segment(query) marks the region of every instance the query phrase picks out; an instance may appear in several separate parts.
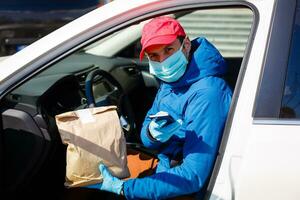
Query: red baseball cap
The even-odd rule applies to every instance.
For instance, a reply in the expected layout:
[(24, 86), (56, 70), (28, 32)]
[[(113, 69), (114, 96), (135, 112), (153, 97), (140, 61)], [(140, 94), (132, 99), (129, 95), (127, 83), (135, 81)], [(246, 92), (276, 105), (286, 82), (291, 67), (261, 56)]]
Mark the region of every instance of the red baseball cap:
[(144, 25), (142, 32), (142, 36), (141, 41), (142, 49), (140, 53), (140, 60), (142, 60), (144, 55), (144, 52), (146, 48), (152, 45), (163, 44), (170, 44), (175, 41), (178, 35), (179, 36), (186, 36), (186, 34), (183, 28), (178, 21), (170, 17), (164, 16), (160, 16), (162, 17), (157, 17), (151, 20), (151, 21)]

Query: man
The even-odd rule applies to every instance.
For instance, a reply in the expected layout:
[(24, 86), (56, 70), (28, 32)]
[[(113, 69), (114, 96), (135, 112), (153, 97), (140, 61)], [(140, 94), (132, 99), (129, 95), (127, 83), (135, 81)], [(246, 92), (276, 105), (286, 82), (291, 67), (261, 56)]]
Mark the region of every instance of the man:
[(199, 192), (206, 185), (214, 163), (231, 99), (231, 91), (224, 80), (220, 78), (226, 71), (226, 63), (216, 48), (204, 38), (197, 38), (191, 42), (179, 22), (169, 17), (156, 17), (144, 26), (141, 39), (142, 49), (140, 55), (141, 60), (144, 54), (148, 57), (150, 72), (162, 81), (153, 104), (145, 119), (141, 133), (141, 139), (146, 147), (159, 150), (159, 161), (155, 174), (142, 178), (131, 179), (124, 181), (112, 176), (105, 166), (100, 164), (99, 169), (104, 179), (99, 189), (124, 195), (128, 199), (161, 199), (179, 196)]

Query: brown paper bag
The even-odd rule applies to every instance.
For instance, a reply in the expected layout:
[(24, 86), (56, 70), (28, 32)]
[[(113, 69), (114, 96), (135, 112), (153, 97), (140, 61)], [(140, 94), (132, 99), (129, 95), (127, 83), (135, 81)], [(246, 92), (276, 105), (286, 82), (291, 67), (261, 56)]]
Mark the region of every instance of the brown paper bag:
[(102, 182), (102, 177), (98, 170), (98, 165), (100, 162), (107, 166), (114, 176), (121, 178), (125, 178), (129, 176), (129, 171), (127, 165), (126, 143), (125, 139), (116, 110), (116, 106), (106, 106), (86, 109), (64, 113), (56, 116), (56, 121), (62, 142), (68, 145), (67, 150), (67, 156), (66, 177), (65, 186), (74, 187), (84, 186)]

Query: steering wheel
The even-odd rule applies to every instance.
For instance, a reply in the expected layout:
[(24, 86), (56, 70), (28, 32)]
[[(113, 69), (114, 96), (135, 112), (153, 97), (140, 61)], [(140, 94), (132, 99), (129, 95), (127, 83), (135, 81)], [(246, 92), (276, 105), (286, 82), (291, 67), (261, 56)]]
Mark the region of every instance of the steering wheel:
[[(95, 102), (95, 97), (93, 89), (93, 85), (95, 81), (95, 77), (99, 76), (99, 79), (102, 79), (113, 86), (113, 90), (107, 94), (106, 101), (103, 103), (106, 105), (116, 105), (117, 107), (118, 115), (119, 113), (121, 123), (123, 127), (128, 133), (132, 132), (135, 126), (134, 117), (128, 98), (123, 89), (120, 83), (109, 73), (105, 71), (100, 69), (95, 69), (97, 70), (90, 71), (85, 80), (85, 90), (87, 101), (88, 107), (93, 107), (97, 106), (97, 102)], [(126, 124), (127, 122), (127, 126), (126, 128)], [(103, 106), (103, 104), (100, 105)]]
[(124, 95), (123, 88), (115, 78), (107, 72), (103, 70), (99, 69), (97, 69), (90, 72), (89, 73), (86, 78), (85, 83), (85, 91), (87, 99), (88, 107), (94, 107), (96, 106), (95, 97), (93, 89), (93, 85), (95, 81), (96, 80), (94, 80), (96, 76), (99, 76), (100, 79), (104, 79), (114, 87), (112, 92), (110, 93), (120, 93), (120, 98), (115, 100), (117, 100), (117, 102), (112, 102), (120, 109), (121, 100), (123, 95)]

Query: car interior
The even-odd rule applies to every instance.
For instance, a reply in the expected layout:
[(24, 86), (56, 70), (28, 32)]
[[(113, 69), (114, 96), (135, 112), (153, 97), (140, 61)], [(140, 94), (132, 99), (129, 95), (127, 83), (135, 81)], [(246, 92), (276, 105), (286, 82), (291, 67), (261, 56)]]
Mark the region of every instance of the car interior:
[[(66, 164), (66, 145), (62, 144), (55, 120), (55, 116), (64, 112), (87, 108), (91, 106), (117, 105), (119, 116), (126, 120), (122, 125), (127, 142), (130, 147), (151, 154), (156, 154), (142, 146), (139, 135), (144, 118), (153, 101), (159, 85), (159, 81), (149, 73), (147, 59), (139, 62), (138, 53), (140, 49), (139, 38), (134, 38), (131, 43), (112, 56), (98, 55), (89, 52), (87, 47), (81, 49), (57, 62), (9, 93), (1, 102), (1, 128), (3, 132), (1, 139), (3, 156), (2, 175), (2, 183), (5, 192), (11, 195), (34, 197), (38, 191), (52, 199), (90, 199), (97, 198), (108, 199), (119, 198), (111, 194), (84, 188), (76, 188), (70, 189), (64, 187)], [(234, 90), (240, 67), (243, 57), (226, 57), (228, 68), (227, 75), (223, 77)], [(95, 42), (88, 47), (96, 46)]]

